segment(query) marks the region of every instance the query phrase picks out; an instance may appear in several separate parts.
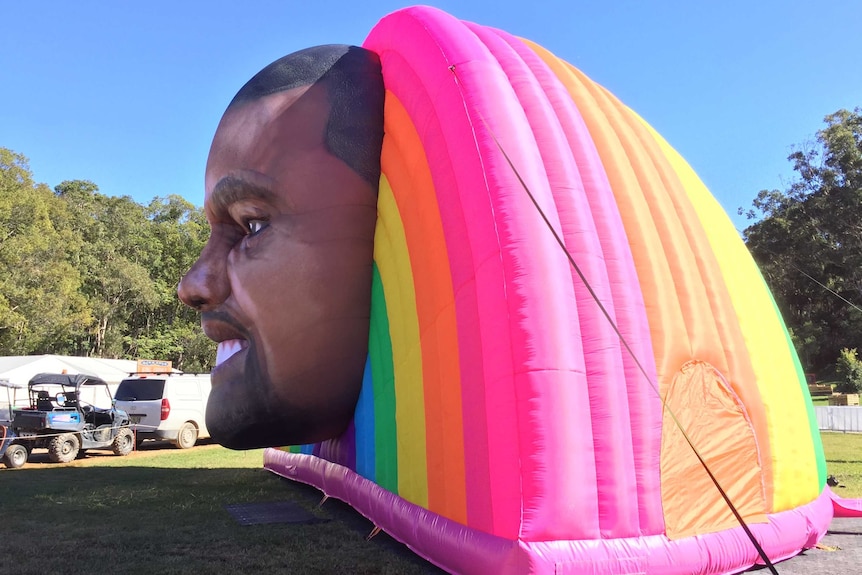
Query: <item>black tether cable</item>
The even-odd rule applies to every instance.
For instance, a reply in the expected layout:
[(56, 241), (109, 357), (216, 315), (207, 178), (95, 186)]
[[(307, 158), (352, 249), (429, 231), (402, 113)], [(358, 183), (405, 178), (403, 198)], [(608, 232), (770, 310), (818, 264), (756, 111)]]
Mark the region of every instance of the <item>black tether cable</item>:
[[(834, 296), (850, 306), (857, 311), (862, 312), (862, 308), (861, 308), (818, 280), (800, 268), (791, 261), (785, 263), (813, 282)], [(781, 258), (782, 256), (774, 251), (767, 248), (761, 248), (765, 251), (777, 258)], [(740, 235), (744, 235), (744, 233), (737, 228), (736, 230)]]

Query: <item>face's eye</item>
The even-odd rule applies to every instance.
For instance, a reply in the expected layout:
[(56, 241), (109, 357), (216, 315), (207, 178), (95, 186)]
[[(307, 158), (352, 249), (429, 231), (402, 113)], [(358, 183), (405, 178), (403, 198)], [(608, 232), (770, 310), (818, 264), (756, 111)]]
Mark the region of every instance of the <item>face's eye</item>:
[(267, 227), (269, 221), (261, 219), (250, 219), (245, 222), (245, 227), (247, 235), (251, 236), (255, 235)]

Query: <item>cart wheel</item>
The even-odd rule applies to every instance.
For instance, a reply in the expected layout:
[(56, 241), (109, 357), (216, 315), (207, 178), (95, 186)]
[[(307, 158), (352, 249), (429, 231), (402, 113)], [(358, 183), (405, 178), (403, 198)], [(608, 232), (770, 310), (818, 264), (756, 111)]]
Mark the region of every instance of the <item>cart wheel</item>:
[(10, 468), (20, 468), (27, 462), (29, 454), (27, 449), (24, 445), (18, 444), (10, 444), (7, 449), (3, 459), (6, 466)]
[(67, 463), (73, 461), (77, 456), (80, 446), (80, 442), (76, 434), (66, 433), (52, 438), (48, 445), (48, 450), (49, 458), (52, 462), (59, 463)]
[(112, 450), (115, 455), (121, 456), (125, 456), (132, 452), (134, 448), (134, 441), (135, 441), (133, 432), (128, 428), (120, 428), (117, 432), (112, 445)]

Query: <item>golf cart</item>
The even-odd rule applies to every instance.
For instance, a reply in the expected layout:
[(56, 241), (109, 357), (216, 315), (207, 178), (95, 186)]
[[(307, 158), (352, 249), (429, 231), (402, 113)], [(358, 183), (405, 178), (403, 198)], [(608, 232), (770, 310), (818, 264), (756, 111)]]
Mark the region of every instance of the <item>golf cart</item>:
[(12, 429), (19, 439), (31, 452), (34, 447), (48, 449), (49, 459), (54, 462), (68, 462), (83, 455), (87, 449), (111, 449), (115, 455), (126, 456), (134, 449), (134, 435), (129, 426), (129, 417), (126, 412), (115, 408), (110, 390), (106, 382), (95, 376), (84, 374), (64, 374), (44, 373), (33, 376), (28, 385), (29, 407), (13, 411)]
[(27, 461), (29, 457), (29, 450), (26, 444), (19, 441), (12, 427), (13, 413), (16, 389), (20, 389), (24, 387), (4, 379), (0, 381), (0, 457), (7, 468), (21, 468)]

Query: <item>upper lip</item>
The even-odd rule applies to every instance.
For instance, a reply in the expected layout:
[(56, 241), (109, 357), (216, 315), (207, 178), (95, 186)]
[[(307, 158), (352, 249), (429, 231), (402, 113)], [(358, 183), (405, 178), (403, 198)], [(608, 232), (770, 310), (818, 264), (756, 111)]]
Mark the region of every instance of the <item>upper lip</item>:
[(230, 314), (220, 311), (207, 311), (201, 313), (201, 324), (204, 334), (213, 341), (218, 342), (235, 339), (244, 340), (248, 339), (244, 329), (239, 324)]

